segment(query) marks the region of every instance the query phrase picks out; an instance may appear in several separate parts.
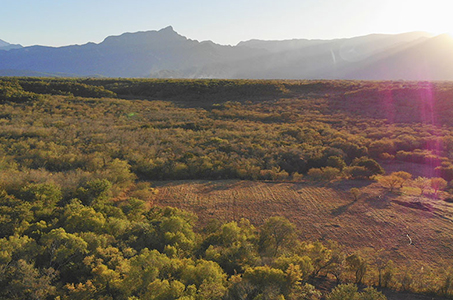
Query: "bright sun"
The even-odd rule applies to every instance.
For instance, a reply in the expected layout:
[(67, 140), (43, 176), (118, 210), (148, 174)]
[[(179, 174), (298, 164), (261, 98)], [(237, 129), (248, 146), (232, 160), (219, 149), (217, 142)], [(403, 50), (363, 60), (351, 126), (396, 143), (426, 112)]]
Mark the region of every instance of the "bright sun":
[(394, 26), (394, 30), (399, 32), (420, 31), (425, 31), (437, 35), (447, 33), (453, 36), (453, 22), (451, 16), (451, 10), (453, 7), (453, 2), (450, 0), (432, 0), (428, 1), (424, 0), (395, 0), (386, 2), (386, 9), (388, 18), (383, 22), (393, 22), (393, 24), (388, 26)]

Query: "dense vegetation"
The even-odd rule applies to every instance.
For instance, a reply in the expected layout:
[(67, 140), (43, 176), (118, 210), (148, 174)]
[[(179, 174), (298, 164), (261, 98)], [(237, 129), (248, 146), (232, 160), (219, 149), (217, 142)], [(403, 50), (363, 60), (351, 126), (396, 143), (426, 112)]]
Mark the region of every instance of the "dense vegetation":
[[(309, 81), (278, 81), (53, 79), (4, 78), (0, 82), (0, 296), (6, 299), (44, 299), (59, 296), (63, 299), (316, 299), (321, 295), (312, 285), (319, 276), (327, 276), (343, 283), (365, 284), (426, 293), (452, 295), (452, 270), (434, 270), (425, 265), (423, 272), (400, 268), (390, 261), (380, 260), (378, 254), (345, 253), (338, 244), (309, 241), (294, 242), (297, 229), (284, 218), (271, 218), (257, 228), (246, 220), (222, 224), (213, 222), (205, 228), (196, 228), (196, 217), (187, 212), (153, 206), (152, 200), (156, 190), (151, 187), (151, 180), (200, 179), (299, 180), (310, 179), (375, 179), (392, 188), (403, 183), (404, 173), (383, 176), (384, 171), (380, 164), (401, 161), (423, 163), (429, 172), (423, 176), (444, 178), (443, 189), (453, 177), (453, 133), (450, 128), (452, 116), (453, 83)], [(365, 299), (382, 299), (382, 295), (372, 288), (358, 291), (354, 285), (341, 285), (329, 294), (328, 299), (344, 299), (344, 293)]]

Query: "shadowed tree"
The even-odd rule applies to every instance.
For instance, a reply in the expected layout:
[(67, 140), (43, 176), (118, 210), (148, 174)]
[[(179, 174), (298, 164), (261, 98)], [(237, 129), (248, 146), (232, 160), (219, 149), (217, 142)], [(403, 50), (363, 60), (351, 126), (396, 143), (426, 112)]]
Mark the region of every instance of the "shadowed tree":
[(283, 217), (272, 217), (267, 219), (261, 228), (261, 231), (259, 237), (259, 249), (261, 253), (268, 256), (275, 257), (279, 252), (292, 245), (295, 246), (294, 242), (297, 238), (296, 229), (295, 225), (290, 222), (290, 221)]
[(384, 169), (380, 166), (378, 162), (377, 162), (373, 159), (364, 156), (359, 158), (354, 159), (351, 165), (352, 166), (358, 166), (363, 167), (370, 171), (371, 175), (376, 175), (383, 174), (385, 173)]
[(24, 259), (20, 259), (14, 263), (6, 270), (4, 275), (8, 278), (6, 281), (0, 282), (2, 286), (0, 293), (0, 298), (9, 299), (29, 299), (36, 300), (47, 299), (56, 294), (56, 288), (52, 283), (58, 273), (52, 268), (44, 269), (40, 270), (34, 267), (32, 263), (27, 263)]
[(346, 263), (349, 269), (354, 273), (355, 277), (355, 283), (357, 284), (361, 284), (365, 275), (367, 271), (367, 261), (357, 253), (351, 255), (346, 258)]
[(357, 201), (361, 194), (361, 191), (357, 188), (352, 188), (351, 187), (350, 192), (354, 199), (354, 201)]
[(336, 287), (327, 295), (326, 299), (329, 300), (385, 300), (387, 299), (382, 293), (371, 287), (365, 288), (362, 292), (358, 292), (357, 286), (352, 284), (343, 284)]

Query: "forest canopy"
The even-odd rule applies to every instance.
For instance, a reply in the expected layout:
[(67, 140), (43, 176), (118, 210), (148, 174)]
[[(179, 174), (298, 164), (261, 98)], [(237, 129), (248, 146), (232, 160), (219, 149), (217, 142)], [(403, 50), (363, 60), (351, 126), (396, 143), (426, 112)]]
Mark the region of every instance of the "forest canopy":
[(2, 78), (0, 85), (0, 298), (5, 299), (119, 299), (318, 299), (321, 294), (313, 285), (315, 279), (326, 275), (341, 284), (327, 296), (334, 300), (346, 293), (369, 299), (383, 299), (381, 293), (372, 288), (357, 290), (363, 284), (418, 292), (451, 295), (451, 270), (430, 271), (409, 278), (410, 270), (397, 268), (392, 261), (372, 260), (379, 254), (347, 253), (337, 243), (299, 240), (295, 225), (280, 216), (268, 219), (262, 224), (252, 224), (246, 219), (223, 223), (213, 221), (203, 228), (198, 227), (194, 214), (174, 208), (155, 206), (153, 181), (188, 179), (235, 179), (280, 181), (319, 180), (380, 180), (392, 188), (410, 179), (401, 173), (386, 177), (382, 164), (401, 161), (428, 166), (431, 177), (444, 178), (433, 188), (444, 189), (453, 178), (453, 146), (452, 119), (453, 83), (328, 81), (176, 80), (74, 79)]

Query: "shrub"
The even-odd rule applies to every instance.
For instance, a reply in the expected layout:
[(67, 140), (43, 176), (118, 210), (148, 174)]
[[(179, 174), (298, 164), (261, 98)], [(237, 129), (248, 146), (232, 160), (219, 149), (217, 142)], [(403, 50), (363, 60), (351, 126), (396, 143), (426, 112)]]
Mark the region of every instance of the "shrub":
[(369, 170), (362, 166), (349, 166), (351, 167), (346, 167), (343, 172), (348, 178), (353, 179), (369, 179), (370, 176), (372, 176), (372, 174)]
[(296, 172), (292, 174), (292, 181), (298, 182), (302, 180), (303, 179), (303, 175), (298, 173), (299, 172)]
[(338, 156), (330, 156), (327, 160), (326, 164), (327, 166), (339, 169), (340, 171), (343, 170), (344, 167), (346, 167), (346, 164), (342, 158)]
[(340, 174), (340, 170), (336, 168), (332, 167), (325, 167), (321, 169), (323, 173), (322, 175), (323, 179), (328, 180), (328, 181), (336, 179)]
[(350, 284), (342, 284), (344, 285), (339, 285), (332, 290), (331, 293), (328, 294), (326, 298), (328, 300), (359, 300), (359, 298), (358, 289), (356, 285)]
[(317, 168), (311, 168), (306, 175), (310, 177), (310, 179), (311, 179), (315, 181), (319, 181), (323, 179), (323, 171), (321, 169)]
[(362, 292), (358, 292), (357, 286), (352, 284), (342, 284), (334, 288), (331, 293), (327, 295), (326, 299), (329, 300), (385, 300), (387, 299), (382, 293), (371, 287), (365, 288)]
[(316, 168), (314, 168), (310, 169), (307, 174), (312, 180), (316, 181), (325, 180), (329, 181), (337, 178), (340, 174), (340, 170), (336, 168), (332, 167), (324, 167), (320, 169)]
[(351, 188), (350, 191), (351, 195), (354, 197), (354, 201), (357, 201), (360, 195), (361, 195), (361, 191), (357, 188)]
[(364, 156), (359, 158), (354, 159), (351, 165), (352, 166), (361, 166), (366, 168), (371, 174), (372, 175), (376, 175), (383, 174), (385, 173), (384, 169), (380, 166), (378, 162), (377, 162), (373, 159)]
[(361, 300), (385, 300), (387, 299), (385, 295), (378, 291), (374, 288), (370, 287), (368, 287), (358, 294), (360, 295), (359, 298)]

